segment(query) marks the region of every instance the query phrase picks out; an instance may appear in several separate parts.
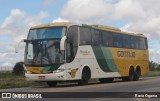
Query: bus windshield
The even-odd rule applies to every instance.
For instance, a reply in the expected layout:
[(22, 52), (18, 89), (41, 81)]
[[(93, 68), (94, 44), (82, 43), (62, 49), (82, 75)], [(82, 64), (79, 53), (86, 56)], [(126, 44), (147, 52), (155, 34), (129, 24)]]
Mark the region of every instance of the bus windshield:
[(36, 29), (32, 29), (29, 31), (28, 40), (40, 39), (55, 38), (62, 38), (65, 34), (65, 27), (50, 27), (48, 28), (42, 28)]
[(54, 27), (52, 28), (47, 28), (35, 29), (31, 29), (28, 36), (28, 40), (26, 40), (25, 58), (25, 65), (36, 66), (43, 66), (47, 65), (60, 64), (64, 63), (64, 52), (60, 51), (60, 42), (61, 38), (65, 35), (65, 28), (63, 27)]

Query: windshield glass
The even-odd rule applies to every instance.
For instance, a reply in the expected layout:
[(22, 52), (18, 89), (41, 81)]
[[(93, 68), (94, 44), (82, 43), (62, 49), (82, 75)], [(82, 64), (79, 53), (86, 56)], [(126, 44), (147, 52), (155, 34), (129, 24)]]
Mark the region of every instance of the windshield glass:
[(65, 34), (65, 27), (50, 27), (48, 28), (42, 28), (36, 29), (32, 29), (29, 31), (28, 40), (40, 39), (55, 38), (62, 38)]
[(65, 32), (66, 28), (64, 27), (48, 27), (50, 28), (45, 28), (31, 29), (29, 32), (28, 39), (26, 41), (25, 58), (25, 65), (38, 66), (42, 66), (56, 64), (60, 64), (64, 63), (64, 52), (60, 51), (60, 42), (61, 38), (65, 35)]
[(61, 52), (60, 49), (60, 40), (55, 40), (52, 39), (48, 40), (43, 40), (29, 41), (27, 42), (25, 56), (25, 65), (30, 65), (34, 66), (35, 65), (42, 66), (55, 64), (59, 64), (64, 63), (64, 52)]

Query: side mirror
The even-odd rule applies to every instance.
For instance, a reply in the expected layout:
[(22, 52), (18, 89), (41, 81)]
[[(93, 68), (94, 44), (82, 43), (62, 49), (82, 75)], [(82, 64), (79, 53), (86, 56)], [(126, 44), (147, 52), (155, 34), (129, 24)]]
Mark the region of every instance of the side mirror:
[(63, 51), (65, 50), (65, 46), (66, 36), (63, 36), (60, 42), (60, 50)]
[(20, 40), (20, 41), (16, 43), (15, 48), (15, 53), (18, 53), (19, 51), (19, 47), (20, 43), (25, 42), (25, 39), (24, 39)]

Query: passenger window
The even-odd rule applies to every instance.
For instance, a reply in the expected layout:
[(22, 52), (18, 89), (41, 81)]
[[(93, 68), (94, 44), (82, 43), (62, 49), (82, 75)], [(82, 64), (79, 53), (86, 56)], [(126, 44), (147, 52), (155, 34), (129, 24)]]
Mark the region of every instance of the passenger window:
[(113, 45), (112, 46), (113, 41), (112, 34), (111, 32), (103, 31), (102, 32), (102, 37), (103, 45), (107, 47), (112, 47)]
[(101, 35), (101, 34), (99, 30), (92, 29), (91, 31), (92, 33), (92, 45), (98, 46), (103, 44), (102, 43), (101, 40), (102, 42)]
[(127, 36), (123, 36), (123, 47), (126, 48), (130, 48), (130, 37), (126, 35)]
[(122, 40), (122, 36), (118, 34), (114, 33), (113, 36), (113, 46), (115, 47), (122, 48), (123, 46)]
[(140, 49), (146, 49), (145, 38), (139, 38), (139, 43)]
[(91, 29), (90, 28), (80, 27), (80, 45), (91, 45)]

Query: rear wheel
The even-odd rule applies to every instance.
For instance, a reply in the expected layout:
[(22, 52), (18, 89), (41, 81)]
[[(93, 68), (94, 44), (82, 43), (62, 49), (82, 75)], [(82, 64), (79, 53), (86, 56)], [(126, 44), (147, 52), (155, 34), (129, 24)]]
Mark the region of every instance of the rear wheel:
[(90, 69), (88, 68), (84, 68), (82, 72), (82, 76), (80, 81), (78, 81), (78, 85), (83, 85), (88, 84), (88, 80), (90, 79), (91, 75)]
[(138, 81), (141, 75), (141, 71), (140, 67), (137, 67), (134, 74), (134, 81)]
[(129, 76), (127, 77), (122, 77), (122, 80), (125, 81), (133, 81), (134, 79), (135, 71), (134, 73), (134, 68), (132, 66), (129, 71)]
[(114, 78), (101, 78), (98, 80), (102, 83), (109, 83), (113, 82)]
[(49, 87), (55, 87), (57, 84), (57, 82), (55, 81), (48, 81), (47, 84)]

